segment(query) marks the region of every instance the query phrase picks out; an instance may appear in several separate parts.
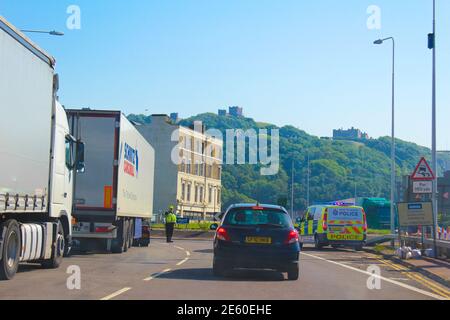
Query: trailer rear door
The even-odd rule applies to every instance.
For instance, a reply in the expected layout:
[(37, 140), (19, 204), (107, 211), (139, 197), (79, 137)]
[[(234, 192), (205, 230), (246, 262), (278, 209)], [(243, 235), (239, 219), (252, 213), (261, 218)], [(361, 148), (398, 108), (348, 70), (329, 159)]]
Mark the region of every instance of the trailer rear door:
[(120, 121), (120, 114), (109, 114), (79, 113), (69, 112), (69, 121), (72, 133), (78, 138), (85, 142), (85, 168), (84, 172), (78, 172), (75, 181), (75, 215), (83, 214), (83, 211), (90, 214), (100, 213), (111, 214), (115, 215), (116, 181), (117, 181), (116, 170), (116, 163), (118, 148), (118, 121)]

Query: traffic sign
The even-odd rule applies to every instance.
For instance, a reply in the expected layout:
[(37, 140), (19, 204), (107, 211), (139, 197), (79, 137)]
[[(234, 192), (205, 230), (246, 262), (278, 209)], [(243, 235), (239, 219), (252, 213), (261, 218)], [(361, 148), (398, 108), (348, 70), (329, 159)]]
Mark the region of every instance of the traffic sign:
[(398, 206), (399, 219), (399, 223), (401, 227), (415, 226), (429, 226), (433, 225), (433, 208), (431, 202), (418, 202), (416, 203), (399, 203)]
[(413, 193), (420, 194), (431, 194), (432, 192), (432, 181), (413, 181)]
[(414, 172), (411, 177), (412, 180), (421, 181), (431, 181), (435, 179), (435, 176), (428, 163), (424, 157), (422, 157), (415, 169)]

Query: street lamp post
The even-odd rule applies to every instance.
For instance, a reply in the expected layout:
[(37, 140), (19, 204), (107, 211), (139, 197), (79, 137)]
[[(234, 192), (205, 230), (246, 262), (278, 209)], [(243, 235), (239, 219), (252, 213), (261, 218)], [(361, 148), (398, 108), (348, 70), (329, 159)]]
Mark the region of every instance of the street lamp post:
[(432, 49), (432, 170), (434, 171), (435, 177), (433, 181), (432, 193), (433, 217), (433, 235), (435, 251), (435, 254), (437, 254), (436, 249), (436, 236), (438, 224), (438, 212), (437, 193), (438, 189), (437, 180), (437, 146), (436, 139), (437, 141), (436, 132), (436, 2), (437, 1), (433, 0), (433, 33), (429, 37), (429, 49)]
[(391, 225), (391, 234), (395, 234), (395, 208), (394, 204), (395, 202), (395, 181), (396, 175), (395, 152), (395, 39), (392, 37), (388, 37), (388, 38), (376, 40), (374, 44), (380, 45), (384, 43), (384, 42), (388, 40), (392, 40), (392, 135), (391, 140), (392, 138), (391, 147), (391, 208), (390, 206), (391, 217), (390, 221)]
[(53, 30), (52, 31), (34, 30), (21, 30), (21, 32), (26, 33), (35, 33), (48, 34), (54, 36), (64, 36), (64, 33), (62, 32), (57, 31)]

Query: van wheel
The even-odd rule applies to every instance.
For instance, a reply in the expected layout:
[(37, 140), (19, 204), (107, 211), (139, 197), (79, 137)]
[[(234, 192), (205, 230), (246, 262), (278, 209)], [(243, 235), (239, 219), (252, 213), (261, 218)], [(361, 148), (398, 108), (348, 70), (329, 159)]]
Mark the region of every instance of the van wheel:
[(293, 281), (295, 281), (299, 279), (299, 265), (297, 264), (293, 264), (291, 267), (290, 265), (287, 273), (288, 275), (288, 280)]
[(357, 245), (359, 246), (355, 246), (355, 250), (358, 251), (363, 251), (363, 245)]
[(52, 255), (51, 259), (47, 260), (41, 262), (41, 266), (44, 268), (49, 269), (54, 269), (58, 268), (61, 264), (63, 259), (64, 253), (66, 249), (64, 230), (61, 222), (58, 222), (57, 233), (57, 235), (54, 243), (52, 247)]
[(318, 235), (316, 234), (314, 238), (315, 246), (315, 247), (317, 250), (321, 250), (323, 247), (323, 246), (320, 242)]
[(2, 260), (0, 260), (0, 280), (9, 280), (13, 278), (16, 273), (18, 269), (19, 262), (20, 256), (20, 231), (19, 224), (14, 220), (9, 220), (0, 226), (0, 233), (6, 228), (5, 237), (3, 240)]

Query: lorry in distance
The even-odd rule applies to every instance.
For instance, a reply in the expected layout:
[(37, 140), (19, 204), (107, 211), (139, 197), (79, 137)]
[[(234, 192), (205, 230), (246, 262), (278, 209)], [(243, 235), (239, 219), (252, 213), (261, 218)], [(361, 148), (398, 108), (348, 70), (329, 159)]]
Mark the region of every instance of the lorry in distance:
[(151, 219), (153, 210), (153, 193), (155, 157), (154, 150), (141, 135), (130, 121), (119, 111), (99, 111), (87, 109), (80, 110), (68, 110), (69, 120), (72, 135), (86, 143), (85, 156), (84, 162), (87, 169), (76, 173), (75, 178), (74, 212), (75, 223), (73, 229), (74, 238), (82, 250), (106, 250), (115, 253), (121, 253), (126, 251), (135, 243), (146, 243), (148, 240), (140, 241), (143, 220)]

